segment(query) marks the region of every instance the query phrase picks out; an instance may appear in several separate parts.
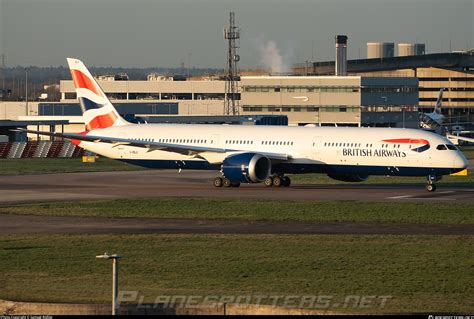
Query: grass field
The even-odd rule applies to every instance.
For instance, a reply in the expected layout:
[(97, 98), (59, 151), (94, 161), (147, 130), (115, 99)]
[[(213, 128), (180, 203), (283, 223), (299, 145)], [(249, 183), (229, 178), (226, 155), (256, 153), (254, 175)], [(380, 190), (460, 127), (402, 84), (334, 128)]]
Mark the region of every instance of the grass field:
[[(124, 255), (120, 268), (121, 290), (138, 290), (145, 298), (145, 302), (152, 302), (157, 296), (178, 295), (316, 295), (333, 296), (332, 305), (328, 310), (371, 313), (378, 312), (473, 312), (472, 266), (474, 261), (472, 253), (473, 236), (323, 236), (217, 235), (213, 236), (173, 235), (115, 235), (73, 236), (47, 235), (41, 236), (0, 236), (0, 299), (38, 301), (107, 303), (110, 299), (111, 264), (94, 258), (105, 251)], [(333, 305), (349, 295), (392, 296), (384, 308), (343, 309)]]
[(225, 219), (262, 220), (292, 220), (315, 221), (337, 221), (373, 223), (418, 223), (441, 224), (474, 224), (473, 204), (467, 203), (413, 203), (385, 202), (327, 201), (275, 201), (248, 199), (244, 201), (231, 199), (183, 198), (158, 198), (156, 199), (126, 199), (91, 201), (82, 201), (0, 206), (0, 213), (12, 214), (66, 216), (123, 217), (168, 218)]
[[(241, 296), (256, 295), (331, 296), (330, 307), (324, 309), (349, 313), (474, 312), (472, 276), (474, 261), (474, 236), (282, 235), (24, 235), (0, 235), (0, 299), (25, 301), (78, 302), (109, 303), (111, 293), (111, 263), (94, 258), (106, 251), (123, 255), (120, 268), (120, 290), (137, 291), (145, 297), (145, 302), (153, 302), (157, 296), (181, 295), (192, 296)], [(0, 206), (0, 214), (22, 214), (70, 216), (225, 219), (262, 220), (350, 221), (366, 223), (474, 224), (473, 204), (430, 202), (422, 203), (335, 201), (282, 201), (191, 198), (161, 198), (151, 199), (84, 201)], [(0, 175), (58, 173), (92, 171), (136, 170), (141, 168), (102, 158), (97, 163), (81, 163), (79, 159), (36, 159), (0, 160)], [(377, 305), (367, 308), (343, 307), (344, 301), (347, 296), (391, 296), (383, 309)], [(311, 174), (292, 177), (294, 183), (345, 183), (331, 180), (325, 176)], [(425, 184), (424, 178), (394, 178), (372, 177), (367, 183), (414, 183)], [(474, 179), (472, 173), (468, 178), (448, 177), (439, 183), (473, 187)]]
[(12, 159), (0, 159), (0, 175), (15, 175), (38, 174), (63, 173), (88, 172), (103, 171), (116, 171), (141, 170), (142, 168), (106, 158), (100, 158), (94, 163), (83, 163), (80, 158), (34, 158)]

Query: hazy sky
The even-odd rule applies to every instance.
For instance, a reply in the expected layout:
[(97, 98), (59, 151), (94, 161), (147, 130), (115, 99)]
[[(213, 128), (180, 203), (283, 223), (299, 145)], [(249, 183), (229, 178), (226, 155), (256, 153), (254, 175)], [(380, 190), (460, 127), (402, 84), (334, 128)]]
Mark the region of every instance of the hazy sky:
[(263, 66), (268, 63), (262, 56), (266, 54), (280, 55), (283, 62), (289, 65), (307, 60), (332, 60), (334, 55), (334, 35), (345, 34), (349, 37), (348, 58), (366, 57), (366, 42), (424, 42), (428, 53), (448, 51), (451, 46), (454, 51), (474, 46), (473, 33), (474, 0), (276, 0), (76, 0), (0, 0), (0, 54), (5, 53), (7, 66), (24, 65), (52, 66), (65, 65), (67, 56), (81, 58), (87, 65), (102, 66), (144, 67), (177, 67), (189, 60), (191, 66), (224, 68), (226, 59), (226, 43), (223, 37), (223, 27), (228, 23), (229, 11), (235, 11), (237, 22), (241, 29), (240, 53), (241, 59), (240, 68)]

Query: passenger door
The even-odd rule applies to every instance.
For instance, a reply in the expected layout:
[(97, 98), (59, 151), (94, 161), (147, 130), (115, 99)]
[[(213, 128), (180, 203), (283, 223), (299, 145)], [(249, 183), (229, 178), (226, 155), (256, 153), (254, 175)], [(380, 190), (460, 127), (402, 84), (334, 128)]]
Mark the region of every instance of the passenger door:
[(311, 158), (315, 160), (321, 160), (321, 147), (322, 137), (318, 136), (313, 138), (311, 148)]
[(216, 134), (213, 134), (210, 139), (210, 144), (209, 146), (214, 148), (218, 148), (219, 146), (219, 141), (220, 135)]

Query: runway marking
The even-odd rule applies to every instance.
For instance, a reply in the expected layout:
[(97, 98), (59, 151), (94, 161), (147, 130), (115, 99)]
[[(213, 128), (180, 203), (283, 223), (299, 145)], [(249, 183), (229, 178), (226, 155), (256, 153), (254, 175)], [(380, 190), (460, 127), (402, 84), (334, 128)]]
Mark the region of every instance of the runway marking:
[(452, 198), (436, 197), (423, 197), (425, 198), (419, 197), (413, 197), (411, 198), (407, 198), (407, 199), (424, 200), (456, 200), (456, 198)]
[(400, 196), (388, 197), (385, 199), (400, 199), (409, 198), (413, 196), (414, 195), (402, 195)]
[(385, 198), (387, 199), (406, 199), (425, 200), (455, 200), (455, 198), (448, 198), (442, 197), (447, 195), (448, 194), (455, 193), (455, 191), (445, 191), (441, 192), (437, 192), (433, 194), (430, 194), (422, 196), (415, 197), (415, 195), (405, 195), (390, 197)]

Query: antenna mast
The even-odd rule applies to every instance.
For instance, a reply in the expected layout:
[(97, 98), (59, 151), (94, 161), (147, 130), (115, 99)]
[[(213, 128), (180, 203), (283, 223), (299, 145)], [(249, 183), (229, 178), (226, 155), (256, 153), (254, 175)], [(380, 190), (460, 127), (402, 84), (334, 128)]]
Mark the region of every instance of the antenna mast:
[(2, 96), (6, 95), (5, 94), (5, 58), (6, 58), (5, 54), (2, 53), (1, 58), (2, 62), (0, 72), (0, 74), (2, 82)]
[(239, 28), (235, 26), (235, 16), (234, 12), (230, 12), (230, 19), (229, 26), (224, 29), (224, 37), (228, 42), (228, 52), (226, 70), (225, 95), (224, 108), (224, 115), (239, 115), (239, 104), (240, 98), (238, 98), (238, 83), (239, 79), (237, 62), (241, 59), (237, 52), (237, 48), (239, 48), (240, 38), (240, 33)]

